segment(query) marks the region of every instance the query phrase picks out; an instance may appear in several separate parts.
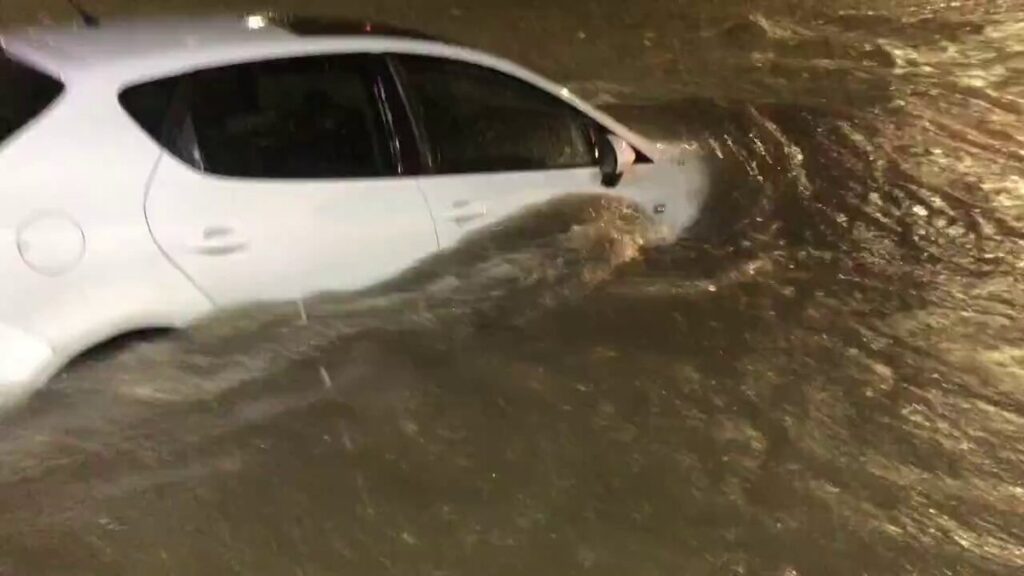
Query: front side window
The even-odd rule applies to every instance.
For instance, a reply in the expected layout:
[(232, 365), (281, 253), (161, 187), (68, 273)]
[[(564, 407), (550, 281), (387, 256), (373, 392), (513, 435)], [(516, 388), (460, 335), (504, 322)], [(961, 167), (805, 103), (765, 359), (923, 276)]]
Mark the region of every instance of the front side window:
[(59, 81), (13, 60), (0, 51), (0, 144), (35, 118), (61, 94), (63, 87)]
[[(161, 133), (160, 139), (167, 149), (199, 170), (218, 175), (257, 178), (325, 178), (386, 176), (395, 174), (395, 162), (379, 94), (380, 84), (371, 64), (364, 57), (344, 55), (294, 58), (243, 64), (199, 71), (184, 77), (184, 85), (172, 103), (166, 100), (173, 83), (164, 80), (129, 89), (121, 96), (126, 108), (150, 134)], [(158, 131), (150, 118), (159, 117), (158, 110), (164, 110), (172, 129)]]
[(596, 165), (594, 125), (585, 115), (556, 97), (523, 81), (493, 70), (462, 62), (419, 56), (397, 56), (409, 102), (420, 122), (434, 171), (440, 173), (459, 173), (559, 169)]

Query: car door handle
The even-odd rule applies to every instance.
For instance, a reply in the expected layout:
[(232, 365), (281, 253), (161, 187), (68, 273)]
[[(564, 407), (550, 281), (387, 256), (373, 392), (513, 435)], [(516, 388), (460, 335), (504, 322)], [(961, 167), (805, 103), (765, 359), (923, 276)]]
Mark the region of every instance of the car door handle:
[(444, 214), (444, 218), (457, 224), (462, 225), (487, 215), (487, 206), (482, 203), (464, 200), (460, 200), (452, 203), (452, 209)]
[(233, 228), (226, 226), (209, 226), (204, 228), (199, 239), (191, 243), (189, 247), (194, 252), (201, 254), (215, 256), (232, 254), (248, 248), (248, 242), (237, 233)]

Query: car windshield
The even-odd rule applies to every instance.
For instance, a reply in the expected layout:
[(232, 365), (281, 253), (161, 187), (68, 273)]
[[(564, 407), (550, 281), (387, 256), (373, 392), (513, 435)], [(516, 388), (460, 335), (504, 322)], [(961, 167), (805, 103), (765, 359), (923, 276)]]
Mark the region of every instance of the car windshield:
[(11, 59), (0, 51), (0, 144), (6, 140), (36, 117), (59, 96), (64, 86), (58, 81), (44, 74)]

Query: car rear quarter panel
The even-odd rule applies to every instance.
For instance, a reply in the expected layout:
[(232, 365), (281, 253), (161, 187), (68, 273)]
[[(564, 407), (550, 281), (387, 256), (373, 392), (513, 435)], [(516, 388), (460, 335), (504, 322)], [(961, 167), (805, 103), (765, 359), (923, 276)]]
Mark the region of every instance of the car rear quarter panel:
[[(150, 236), (143, 207), (147, 181), (160, 153), (159, 147), (122, 111), (118, 103), (116, 87), (98, 78), (95, 82), (69, 81), (63, 96), (43, 114), (0, 148), (0, 300), (0, 321), (47, 340), (58, 356), (65, 359), (114, 335), (143, 328), (180, 326), (208, 310), (209, 302), (160, 252)], [(76, 266), (58, 274), (35, 271), (24, 263), (18, 242), (19, 228), (42, 215), (57, 215), (80, 226), (86, 248)]]

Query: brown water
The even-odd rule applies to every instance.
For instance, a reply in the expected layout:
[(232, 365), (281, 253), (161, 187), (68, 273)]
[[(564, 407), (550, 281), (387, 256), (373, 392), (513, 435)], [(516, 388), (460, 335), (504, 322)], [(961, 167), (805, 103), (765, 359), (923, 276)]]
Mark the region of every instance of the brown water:
[[(654, 242), (642, 216), (606, 197), (581, 198), (539, 207), (382, 287), (361, 294), (327, 295), (307, 302), (304, 322), (293, 303), (239, 311), (182, 334), (80, 365), (0, 421), (0, 575), (91, 574), (1024, 574), (1024, 325), (1017, 307), (1024, 301), (1024, 3), (1016, 1), (637, 2), (432, 2), (413, 5), (390, 0), (367, 7), (323, 1), (308, 9), (388, 18), (502, 52), (562, 79), (658, 139), (703, 150), (714, 161), (715, 185), (709, 205), (689, 240), (667, 245)], [(0, 16), (7, 23), (68, 15), (62, 4), (3, 0)], [(100, 14), (157, 11), (149, 5), (93, 0)]]

